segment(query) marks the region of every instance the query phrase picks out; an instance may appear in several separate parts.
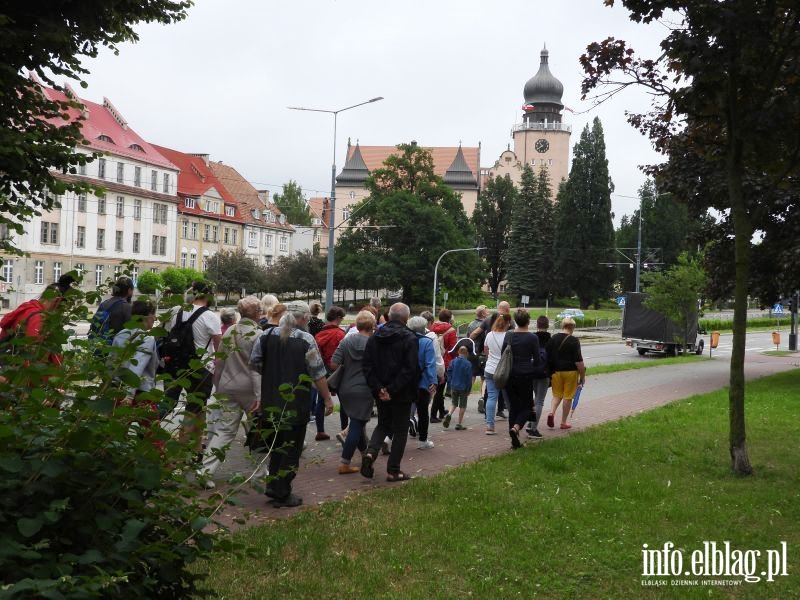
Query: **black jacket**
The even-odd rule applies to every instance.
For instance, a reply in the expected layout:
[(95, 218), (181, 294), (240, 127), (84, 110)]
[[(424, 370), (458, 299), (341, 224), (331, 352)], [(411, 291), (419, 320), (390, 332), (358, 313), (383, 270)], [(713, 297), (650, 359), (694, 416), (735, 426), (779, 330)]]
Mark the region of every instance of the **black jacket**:
[(400, 321), (389, 321), (377, 330), (375, 334), (368, 339), (364, 354), (363, 367), (367, 383), (375, 399), (379, 400), (380, 388), (386, 388), (393, 401), (410, 403), (416, 399), (418, 385), (420, 378), (418, 362), (418, 343), (415, 335)]

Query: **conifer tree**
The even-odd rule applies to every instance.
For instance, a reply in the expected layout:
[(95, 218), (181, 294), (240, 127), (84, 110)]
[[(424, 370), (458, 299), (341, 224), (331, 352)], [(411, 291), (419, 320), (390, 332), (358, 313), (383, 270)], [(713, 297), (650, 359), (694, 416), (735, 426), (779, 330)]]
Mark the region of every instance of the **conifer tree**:
[(555, 280), (556, 276), (553, 245), (554, 241), (555, 215), (555, 208), (551, 199), (552, 191), (549, 172), (546, 167), (542, 166), (537, 177), (538, 181), (532, 219), (536, 234), (537, 255), (535, 259), (534, 266), (537, 277), (536, 298), (543, 300), (555, 293)]
[(526, 163), (521, 177), (519, 193), (511, 216), (511, 230), (508, 241), (507, 258), (508, 271), (507, 286), (509, 291), (518, 296), (525, 295), (534, 296), (538, 278), (536, 268), (539, 249), (536, 237), (535, 216), (538, 191), (538, 180), (531, 166)]
[(611, 194), (614, 188), (609, 175), (602, 125), (596, 116), (590, 130), (588, 125), (584, 128), (579, 141), (574, 148), (572, 168), (566, 184), (559, 194), (555, 241), (557, 270), (561, 281), (570, 291), (578, 296), (581, 308), (586, 308), (610, 293), (615, 271), (601, 264), (614, 244), (614, 233), (611, 209)]

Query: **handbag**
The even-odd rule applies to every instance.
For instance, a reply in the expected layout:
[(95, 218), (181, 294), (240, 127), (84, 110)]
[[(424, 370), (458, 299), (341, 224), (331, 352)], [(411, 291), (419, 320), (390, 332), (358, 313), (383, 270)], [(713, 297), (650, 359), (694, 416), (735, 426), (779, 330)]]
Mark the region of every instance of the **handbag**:
[(344, 365), (340, 365), (327, 379), (327, 384), (329, 389), (331, 393), (335, 394), (342, 382), (343, 375), (344, 369)]
[(493, 376), (494, 385), (499, 389), (503, 389), (507, 386), (511, 373), (513, 365), (513, 353), (510, 342), (503, 351)]

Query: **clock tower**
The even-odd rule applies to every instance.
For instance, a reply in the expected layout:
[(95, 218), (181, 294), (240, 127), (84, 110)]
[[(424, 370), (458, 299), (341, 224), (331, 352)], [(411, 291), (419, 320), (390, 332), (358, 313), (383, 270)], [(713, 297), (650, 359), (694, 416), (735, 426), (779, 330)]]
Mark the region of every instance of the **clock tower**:
[(514, 144), (514, 154), (520, 165), (528, 164), (532, 166), (537, 174), (542, 166), (546, 166), (548, 170), (554, 198), (558, 190), (560, 181), (567, 178), (570, 146), (571, 126), (562, 122), (562, 113), (564, 106), (561, 101), (563, 90), (563, 84), (551, 74), (548, 63), (549, 53), (545, 46), (540, 55), (541, 60), (539, 69), (535, 76), (528, 80), (524, 87), (523, 121), (514, 126), (512, 133)]

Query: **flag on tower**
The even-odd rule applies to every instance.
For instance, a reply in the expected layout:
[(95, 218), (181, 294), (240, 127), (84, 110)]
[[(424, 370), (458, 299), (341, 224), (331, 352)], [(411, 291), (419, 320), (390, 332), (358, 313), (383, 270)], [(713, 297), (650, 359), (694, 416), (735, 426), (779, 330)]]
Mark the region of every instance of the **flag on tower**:
[(531, 104), (527, 103), (529, 104), (524, 104), (522, 107), (523, 111), (528, 112), (534, 111), (535, 110), (535, 106), (532, 104)]

